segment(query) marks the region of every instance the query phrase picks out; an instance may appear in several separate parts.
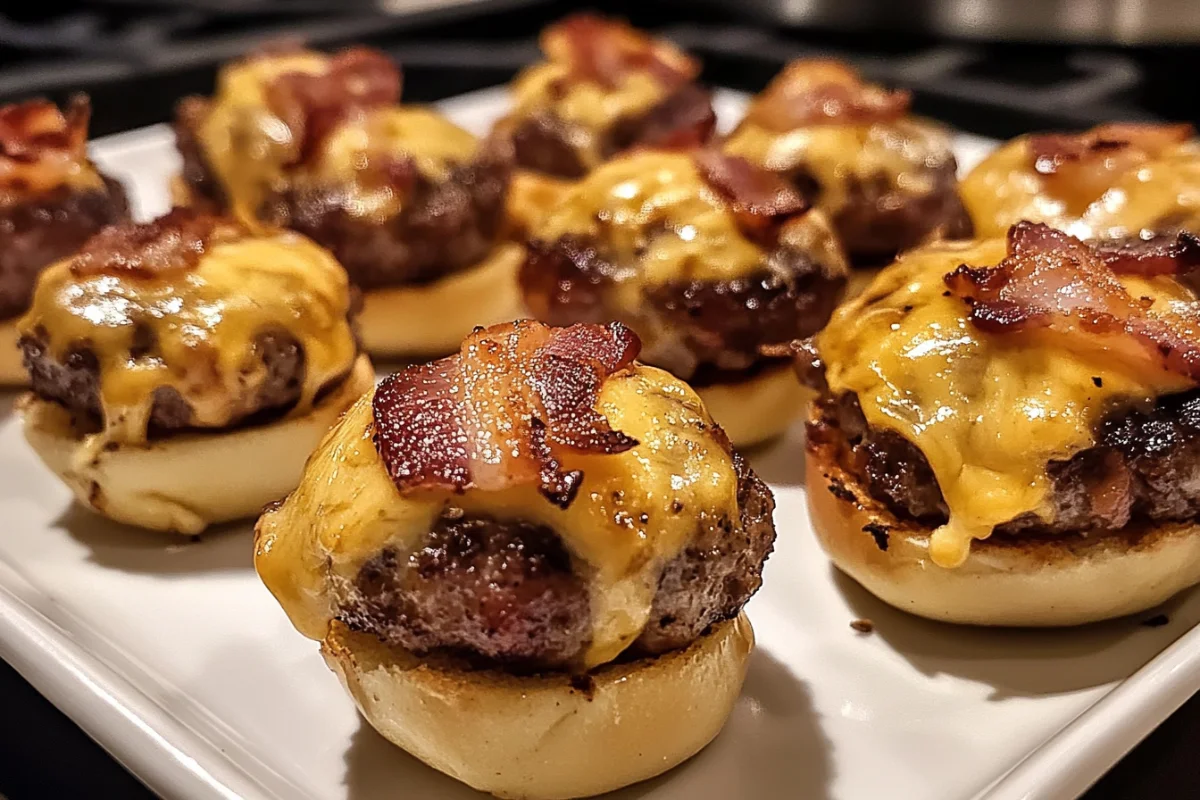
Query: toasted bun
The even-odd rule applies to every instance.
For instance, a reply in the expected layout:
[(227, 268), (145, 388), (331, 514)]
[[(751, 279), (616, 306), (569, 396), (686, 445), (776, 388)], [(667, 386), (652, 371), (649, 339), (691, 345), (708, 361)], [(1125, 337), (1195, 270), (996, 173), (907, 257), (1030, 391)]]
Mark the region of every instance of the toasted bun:
[[(809, 442), (806, 487), (811, 519), (817, 538), (836, 566), (880, 599), (900, 609), (926, 618), (957, 623), (996, 626), (1071, 626), (1133, 614), (1157, 606), (1185, 588), (1200, 583), (1200, 532), (1194, 524), (1169, 524), (1108, 535), (989, 539), (972, 542), (970, 557), (960, 567), (948, 569), (935, 565), (928, 554), (930, 529), (895, 517), (835, 462), (833, 445)], [(886, 533), (886, 551), (880, 546)]]
[(17, 329), (18, 317), (0, 322), (0, 387), (12, 387), (29, 385), (28, 374), (23, 366), (22, 353), (18, 346), (19, 335)]
[(257, 515), (265, 504), (283, 497), (298, 484), (305, 462), (327, 430), (356, 399), (374, 385), (374, 371), (367, 357), (360, 356), (345, 381), (305, 416), (222, 432), (172, 435), (137, 446), (129, 445), (87, 454), (66, 409), (28, 393), (21, 400), (25, 436), (42, 461), (71, 488), (79, 502), (107, 518), (147, 528), (184, 534), (197, 534), (212, 524)]
[(799, 383), (790, 365), (769, 368), (747, 380), (731, 383), (714, 384), (695, 388), (712, 417), (724, 429), (734, 447), (743, 448), (762, 443), (782, 435), (796, 419), (804, 415), (816, 393)]
[(473, 787), (501, 797), (546, 800), (592, 796), (656, 776), (685, 761), (709, 743), (722, 728), (741, 690), (754, 637), (745, 615), (720, 625), (686, 649), (655, 658), (605, 666), (590, 674), (591, 687), (581, 687), (567, 675), (515, 676), (494, 670), (468, 670), (426, 662), (406, 652), (386, 647), (373, 637), (351, 632), (334, 621), (322, 645), (324, 657), (354, 698), (364, 716), (382, 735), (429, 765)]
[(524, 247), (507, 241), (501, 244), (480, 264), (427, 285), (378, 289), (364, 293), (362, 313), (357, 317), (364, 348), (374, 356), (413, 359), (443, 356), (457, 350), (461, 342), (474, 328), (526, 317), (516, 276), (524, 258)]

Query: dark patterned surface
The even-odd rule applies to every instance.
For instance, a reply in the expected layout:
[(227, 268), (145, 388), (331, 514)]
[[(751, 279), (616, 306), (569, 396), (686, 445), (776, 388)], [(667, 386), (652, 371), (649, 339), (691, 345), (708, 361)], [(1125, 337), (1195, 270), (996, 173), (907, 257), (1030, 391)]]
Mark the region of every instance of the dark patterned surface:
[[(175, 98), (210, 89), (216, 62), (266, 39), (296, 33), (323, 45), (364, 40), (382, 46), (406, 64), (406, 98), (428, 101), (503, 82), (536, 55), (534, 30), (574, 7), (574, 3), (482, 0), (453, 9), (405, 17), (381, 17), (363, 0), (110, 0), (85, 7), (63, 0), (5, 4), (0, 14), (0, 101), (44, 93), (60, 99), (80, 88), (94, 95), (96, 135), (167, 120)], [(1189, 48), (1122, 50), (936, 43), (907, 38), (783, 33), (755, 27), (708, 8), (622, 1), (604, 7), (664, 32), (704, 58), (708, 82), (749, 90), (760, 88), (786, 60), (804, 54), (831, 53), (851, 59), (872, 78), (915, 88), (917, 109), (977, 133), (1006, 137), (1031, 128), (1089, 125), (1106, 119), (1159, 117), (1200, 121), (1200, 93), (1183, 89), (1179, 76), (1191, 74), (1197, 53)], [(9, 667), (0, 663), (0, 707), (8, 724), (0, 726), (0, 793), (11, 799), (82, 797), (138, 799), (152, 796)], [(1193, 698), (1086, 795), (1086, 800), (1200, 796), (1200, 698)]]

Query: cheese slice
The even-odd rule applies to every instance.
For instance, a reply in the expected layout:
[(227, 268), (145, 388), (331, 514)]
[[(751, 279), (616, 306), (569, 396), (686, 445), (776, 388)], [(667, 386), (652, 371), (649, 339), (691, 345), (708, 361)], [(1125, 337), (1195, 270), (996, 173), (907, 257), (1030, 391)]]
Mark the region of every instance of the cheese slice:
[[(897, 432), (916, 445), (927, 458), (949, 508), (949, 522), (932, 533), (931, 557), (938, 566), (954, 567), (966, 560), (972, 540), (989, 537), (994, 527), (1030, 512), (1048, 520), (1052, 513), (1047, 498), (1052, 485), (1046, 471), (1047, 461), (1066, 459), (1094, 444), (1094, 427), (1113, 402), (1148, 403), (1161, 394), (1186, 389), (1190, 383), (1174, 375), (1131, 374), (1112, 359), (1056, 347), (1034, 347), (1020, 337), (984, 334), (968, 322), (966, 303), (948, 294), (942, 278), (961, 264), (994, 265), (1006, 255), (1004, 239), (972, 243), (943, 243), (912, 251), (881, 272), (863, 293), (840, 308), (817, 340), (832, 393), (855, 392), (868, 425)], [(1192, 293), (1171, 278), (1122, 279), (1134, 297), (1152, 297), (1159, 304), (1194, 300)]]

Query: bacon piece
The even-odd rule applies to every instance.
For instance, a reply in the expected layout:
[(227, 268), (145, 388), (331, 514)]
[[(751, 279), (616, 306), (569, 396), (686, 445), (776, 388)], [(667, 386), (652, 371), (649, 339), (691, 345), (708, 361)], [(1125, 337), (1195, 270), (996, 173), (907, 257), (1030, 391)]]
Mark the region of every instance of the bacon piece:
[(402, 80), (398, 66), (380, 51), (364, 47), (353, 47), (330, 57), (326, 72), (319, 74), (292, 72), (280, 75), (266, 87), (266, 104), (289, 128), (299, 151), (298, 163), (303, 163), (313, 155), (327, 136), (340, 124), (357, 112), (396, 104), (400, 99)]
[(1172, 235), (1159, 235), (1146, 239), (1134, 238), (1124, 240), (1096, 243), (1095, 248), (1100, 256), (1114, 273), (1149, 276), (1182, 274), (1200, 267), (1200, 239), (1187, 231)]
[(816, 59), (801, 59), (789, 63), (783, 70), (752, 103), (746, 118), (770, 130), (782, 132), (806, 126), (826, 124), (864, 124), (897, 120), (907, 114), (912, 98), (907, 91), (891, 90), (866, 82), (857, 71), (839, 61)]
[(1030, 136), (1028, 143), (1035, 171), (1042, 175), (1050, 192), (1078, 206), (1086, 206), (1104, 194), (1118, 176), (1157, 156), (1169, 147), (1186, 141), (1196, 133), (1188, 124), (1159, 125), (1155, 124), (1110, 123), (1079, 134), (1045, 134)]
[(729, 201), (740, 226), (748, 236), (761, 240), (769, 237), (787, 217), (803, 213), (809, 209), (809, 203), (792, 185), (779, 176), (755, 165), (743, 158), (722, 153), (714, 148), (695, 151), (693, 158), (704, 180)]
[(972, 305), (968, 319), (982, 331), (999, 334), (1038, 330), (1065, 336), (1072, 347), (1095, 348), (1136, 365), (1148, 364), (1200, 382), (1200, 346), (1196, 335), (1197, 321), (1172, 312), (1151, 310), (1152, 300), (1130, 296), (1100, 253), (1079, 240), (1043, 224), (1020, 222), (1009, 230), (1008, 255), (995, 267), (961, 266), (944, 278), (949, 290)]
[(186, 208), (176, 208), (152, 222), (141, 224), (128, 222), (106, 227), (89, 239), (69, 263), (72, 274), (83, 277), (105, 274), (123, 274), (145, 279), (194, 268), (211, 244), (220, 241), (228, 241), (244, 235), (244, 230), (234, 222)]
[(551, 61), (568, 64), (574, 78), (595, 82), (609, 89), (615, 88), (627, 74), (644, 71), (652, 75), (665, 87), (675, 87), (695, 79), (700, 72), (699, 63), (668, 42), (656, 39), (623, 22), (605, 19), (594, 14), (580, 13), (568, 17), (545, 29), (540, 38), (541, 49)]
[(35, 191), (49, 189), (61, 184), (88, 162), (86, 148), (91, 105), (86, 95), (73, 95), (64, 113), (51, 101), (40, 99), (0, 107), (0, 185), (17, 190)]
[(627, 451), (638, 442), (612, 427), (594, 407), (604, 380), (633, 363), (641, 344), (632, 331), (618, 323), (553, 328), (528, 319), (476, 330), (464, 342), (458, 354), (432, 363), (410, 367), (388, 377), (378, 386), (373, 403), (376, 447), (397, 488), (404, 493), (425, 489), (494, 491), (521, 484), (536, 484), (544, 496), (564, 509), (570, 505), (583, 477), (579, 471), (563, 472), (560, 459), (567, 452), (610, 454)]

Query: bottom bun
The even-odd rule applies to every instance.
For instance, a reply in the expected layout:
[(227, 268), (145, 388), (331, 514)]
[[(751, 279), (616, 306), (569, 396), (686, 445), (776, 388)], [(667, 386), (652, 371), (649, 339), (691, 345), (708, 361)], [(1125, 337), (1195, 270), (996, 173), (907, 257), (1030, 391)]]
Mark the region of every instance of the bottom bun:
[(57, 404), (28, 394), (21, 399), (25, 437), (44, 463), (70, 487), (80, 503), (111, 519), (147, 528), (184, 534), (197, 534), (209, 525), (257, 515), (264, 505), (287, 494), (298, 484), (306, 459), (344, 410), (374, 385), (374, 371), (367, 357), (359, 356), (346, 380), (306, 415), (263, 425), (216, 432), (172, 435), (141, 445), (123, 445), (89, 454), (72, 425), (69, 412)]
[(470, 670), (428, 662), (334, 623), (322, 645), (323, 656), (354, 698), (363, 715), (383, 736), (429, 765), (469, 785), (500, 797), (546, 800), (592, 796), (654, 777), (685, 761), (708, 744), (724, 725), (740, 692), (753, 644), (753, 631), (744, 615), (722, 624), (684, 650), (622, 664), (609, 664), (589, 674), (589, 687), (566, 675), (515, 676), (495, 670)]
[(1088, 537), (1067, 534), (1061, 537), (997, 537), (973, 542), (968, 559), (958, 568), (941, 568), (929, 556), (929, 529), (895, 517), (835, 463), (834, 446), (810, 442), (807, 463), (807, 494), (814, 532), (834, 564), (875, 596), (897, 608), (929, 619), (964, 624), (1023, 627), (1073, 626), (1137, 613), (1154, 607), (1200, 581), (1200, 531), (1194, 523), (1171, 523)]
[(364, 292), (363, 307), (358, 319), (364, 349), (375, 357), (414, 359), (443, 356), (456, 351), (465, 337), (476, 327), (511, 321), (526, 316), (520, 293), (517, 275), (526, 253), (523, 246), (513, 243), (502, 243), (483, 262), (467, 270), (452, 274), (431, 284), (377, 289)]
[(28, 373), (24, 367), (22, 352), (18, 346), (19, 336), (17, 328), (17, 317), (0, 322), (0, 387), (12, 387), (28, 385), (29, 381)]
[(721, 383), (695, 388), (711, 416), (725, 431), (734, 446), (740, 448), (756, 445), (781, 436), (795, 420), (804, 414), (815, 394), (812, 390), (800, 384), (790, 365), (768, 368), (746, 380), (730, 383)]

